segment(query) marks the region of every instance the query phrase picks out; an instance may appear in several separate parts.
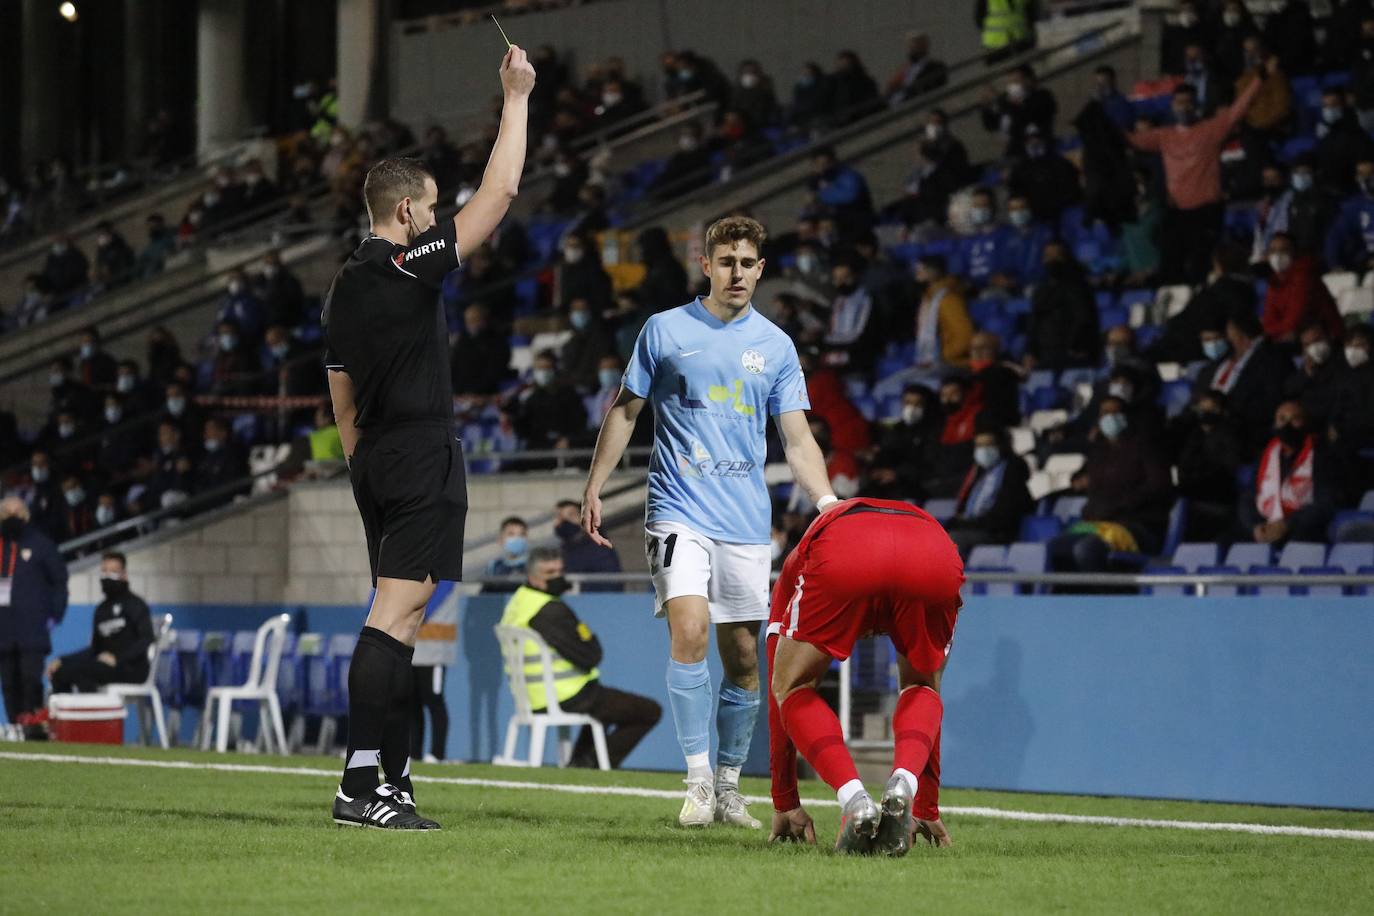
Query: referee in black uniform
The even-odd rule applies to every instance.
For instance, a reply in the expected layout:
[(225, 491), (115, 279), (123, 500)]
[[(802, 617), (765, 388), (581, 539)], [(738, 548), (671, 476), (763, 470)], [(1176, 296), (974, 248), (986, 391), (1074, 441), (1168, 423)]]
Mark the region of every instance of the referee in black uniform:
[[(439, 580), (461, 580), (466, 494), (462, 451), (452, 433), (452, 394), (446, 320), (438, 292), (442, 279), (487, 238), (503, 219), (517, 191), (525, 160), (528, 101), (536, 76), (522, 48), (511, 46), (499, 67), (505, 97), (500, 129), (479, 189), (451, 221), (436, 223), (437, 185), (426, 165), (415, 159), (387, 159), (370, 169), (363, 188), (372, 230), (336, 276), (324, 304), (325, 362), (335, 417), (349, 463), (351, 483), (364, 525), (375, 596), (352, 659), (349, 675), (349, 742), (344, 773), (332, 810), (336, 824), (393, 829), (437, 829), (439, 824), (417, 815), (409, 769), (413, 645), (425, 608)], [(379, 786), (379, 762), (389, 783)]]

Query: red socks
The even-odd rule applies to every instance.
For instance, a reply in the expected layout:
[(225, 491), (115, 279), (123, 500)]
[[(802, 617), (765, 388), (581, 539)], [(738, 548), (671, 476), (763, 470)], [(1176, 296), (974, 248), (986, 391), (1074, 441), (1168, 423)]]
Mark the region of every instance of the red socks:
[(858, 780), (857, 769), (844, 742), (840, 723), (836, 715), (813, 688), (802, 688), (791, 693), (781, 705), (780, 710), (783, 726), (801, 754), (831, 788), (836, 790), (852, 780)]
[(939, 735), (943, 711), (943, 702), (936, 692), (927, 688), (914, 688), (902, 692), (893, 716), (893, 729), (895, 741), (893, 769), (902, 768), (919, 775), (913, 813), (920, 819), (931, 820), (938, 817), (939, 756)]

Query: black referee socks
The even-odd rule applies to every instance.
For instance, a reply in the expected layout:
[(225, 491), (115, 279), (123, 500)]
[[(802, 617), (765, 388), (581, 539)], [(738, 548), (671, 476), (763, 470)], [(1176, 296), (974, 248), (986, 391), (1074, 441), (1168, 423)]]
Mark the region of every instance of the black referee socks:
[(384, 742), (390, 713), (395, 709), (409, 722), (409, 704), (400, 705), (413, 689), (412, 660), (414, 650), (379, 629), (363, 627), (352, 657), (348, 679), (349, 699), (349, 738), (346, 766), (341, 784), (341, 791), (352, 799), (367, 795), (378, 787), (377, 765), (380, 761), (385, 767), (389, 760), (397, 770), (395, 777), (388, 769), (388, 779), (404, 791), (410, 791), (408, 772), (409, 726), (404, 730), (400, 760), (383, 750), (391, 750), (392, 742)]

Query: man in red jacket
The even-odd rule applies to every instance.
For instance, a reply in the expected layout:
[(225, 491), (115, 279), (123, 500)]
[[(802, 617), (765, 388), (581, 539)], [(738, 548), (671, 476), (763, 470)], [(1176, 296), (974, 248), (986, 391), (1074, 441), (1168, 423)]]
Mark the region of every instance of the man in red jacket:
[[(816, 841), (813, 822), (801, 804), (797, 788), (796, 759), (797, 750), (837, 794), (842, 810), (842, 827), (834, 848), (841, 853), (905, 855), (911, 846), (913, 827), (935, 846), (952, 845), (938, 812), (939, 736), (943, 707), (938, 688), (952, 640), (964, 577), (959, 553), (942, 527), (930, 515), (904, 502), (860, 498), (839, 503), (816, 518), (785, 564), (772, 596), (767, 648), (770, 673), (770, 758), (774, 812), (770, 840)], [(878, 806), (862, 786), (837, 717), (816, 690), (834, 660), (847, 659), (857, 639), (878, 633), (886, 633), (897, 649), (901, 692), (893, 718), (894, 768)]]
[(1339, 342), (1343, 337), (1344, 325), (1336, 305), (1322, 278), (1316, 259), (1309, 255), (1296, 255), (1291, 238), (1286, 233), (1276, 233), (1269, 243), (1268, 260), (1272, 273), (1268, 283), (1261, 320), (1266, 337), (1277, 343), (1295, 343), (1300, 330), (1308, 324), (1319, 323), (1325, 328), (1331, 341)]

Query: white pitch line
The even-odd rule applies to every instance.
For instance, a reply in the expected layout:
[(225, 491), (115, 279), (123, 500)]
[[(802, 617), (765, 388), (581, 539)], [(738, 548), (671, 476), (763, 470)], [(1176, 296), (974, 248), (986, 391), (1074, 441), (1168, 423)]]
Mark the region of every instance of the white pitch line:
[[(1227, 832), (1272, 836), (1287, 836), (1374, 841), (1374, 831), (1366, 830), (1258, 824), (1238, 822), (1217, 822), (1115, 817), (1025, 811), (978, 806), (945, 806), (942, 811), (947, 814), (1026, 822)], [(57, 754), (0, 752), (0, 759), (54, 763), (90, 764), (170, 769), (337, 778), (337, 771), (298, 767), (105, 757), (70, 756)], [(515, 780), (411, 775), (414, 782), (486, 788), (550, 791), (569, 794), (675, 799), (681, 798), (681, 792), (637, 787), (544, 783)], [(835, 799), (803, 799), (810, 807), (837, 807)], [(749, 802), (772, 803), (768, 798), (750, 797)]]

